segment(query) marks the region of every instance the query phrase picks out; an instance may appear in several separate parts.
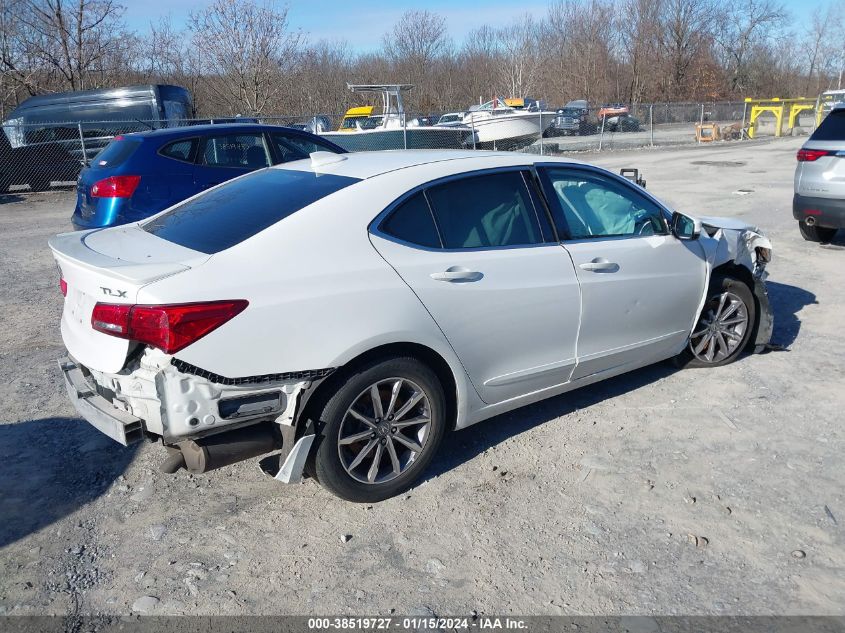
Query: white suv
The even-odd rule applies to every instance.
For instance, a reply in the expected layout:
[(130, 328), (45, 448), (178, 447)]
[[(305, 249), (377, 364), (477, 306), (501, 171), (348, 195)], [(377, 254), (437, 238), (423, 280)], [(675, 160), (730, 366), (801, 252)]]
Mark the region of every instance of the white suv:
[(806, 240), (817, 242), (829, 242), (839, 228), (845, 227), (845, 103), (838, 103), (797, 153), (798, 165), (795, 173), (794, 188), (793, 215), (799, 222), (799, 230)]

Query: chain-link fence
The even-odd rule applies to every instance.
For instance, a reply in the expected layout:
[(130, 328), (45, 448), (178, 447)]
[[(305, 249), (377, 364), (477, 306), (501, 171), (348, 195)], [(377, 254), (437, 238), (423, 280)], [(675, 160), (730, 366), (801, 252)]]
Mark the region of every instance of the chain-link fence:
[[(0, 136), (0, 191), (36, 191), (74, 184), (82, 168), (117, 135), (156, 129), (204, 124), (259, 123), (291, 127), (316, 133), (350, 151), (374, 151), (404, 149), (464, 149), (518, 151), (557, 156), (564, 153), (741, 140), (747, 136), (748, 107), (744, 102), (718, 103), (610, 104), (601, 107), (573, 106), (553, 110), (504, 107), (431, 113), (373, 114), (365, 108), (343, 114), (302, 116), (231, 117), (185, 120), (127, 120), (52, 122), (6, 121)], [(811, 111), (797, 121), (805, 133), (812, 129), (815, 113)], [(762, 118), (755, 129), (756, 136), (766, 134), (766, 121)]]

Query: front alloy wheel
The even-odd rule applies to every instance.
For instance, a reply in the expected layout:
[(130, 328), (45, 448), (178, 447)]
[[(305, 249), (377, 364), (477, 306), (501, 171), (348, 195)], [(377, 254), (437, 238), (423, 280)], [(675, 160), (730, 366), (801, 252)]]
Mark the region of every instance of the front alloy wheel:
[(717, 296), (711, 298), (705, 306), (690, 339), (689, 348), (695, 358), (707, 364), (717, 363), (730, 357), (739, 347), (744, 340), (749, 326), (748, 310), (743, 300), (734, 293), (726, 291)]
[(708, 367), (725, 365), (736, 360), (747, 346), (756, 323), (756, 303), (750, 288), (743, 280), (728, 277), (714, 277), (711, 282), (707, 298), (691, 334), (687, 348), (678, 358), (679, 364), (697, 367)]

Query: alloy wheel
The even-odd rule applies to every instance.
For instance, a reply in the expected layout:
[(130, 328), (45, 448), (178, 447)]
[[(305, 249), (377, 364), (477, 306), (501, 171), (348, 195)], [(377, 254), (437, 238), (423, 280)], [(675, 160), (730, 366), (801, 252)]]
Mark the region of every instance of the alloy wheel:
[(429, 437), (431, 426), (431, 408), (428, 396), (415, 382), (404, 378), (394, 377), (376, 382), (360, 393), (344, 414), (338, 437), (338, 451), (341, 463), (347, 474), (357, 481), (368, 484), (379, 484), (392, 480), (408, 470), (423, 450)]
[(735, 353), (744, 340), (749, 326), (749, 317), (747, 307), (742, 299), (732, 292), (724, 292), (709, 299), (705, 306), (690, 338), (689, 348), (694, 357), (705, 363), (718, 363)]

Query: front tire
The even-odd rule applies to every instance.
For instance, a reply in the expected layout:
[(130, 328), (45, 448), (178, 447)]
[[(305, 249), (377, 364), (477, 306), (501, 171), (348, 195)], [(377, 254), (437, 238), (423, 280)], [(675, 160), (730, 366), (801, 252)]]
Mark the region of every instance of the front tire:
[(319, 419), (321, 426), (313, 464), (314, 473), (320, 484), (339, 497), (354, 502), (377, 502), (404, 492), (412, 486), (429, 465), (446, 430), (446, 406), (442, 385), (434, 372), (426, 365), (411, 357), (397, 357), (377, 360), (359, 368), (347, 376), (321, 408)]
[(838, 229), (815, 226), (810, 226), (803, 222), (799, 222), (799, 230), (803, 238), (808, 241), (826, 243), (831, 242)]
[(679, 357), (680, 365), (690, 367), (718, 367), (734, 362), (747, 347), (756, 323), (756, 303), (750, 288), (743, 280), (725, 276), (716, 276), (711, 281), (707, 298), (691, 335), (688, 345)]

